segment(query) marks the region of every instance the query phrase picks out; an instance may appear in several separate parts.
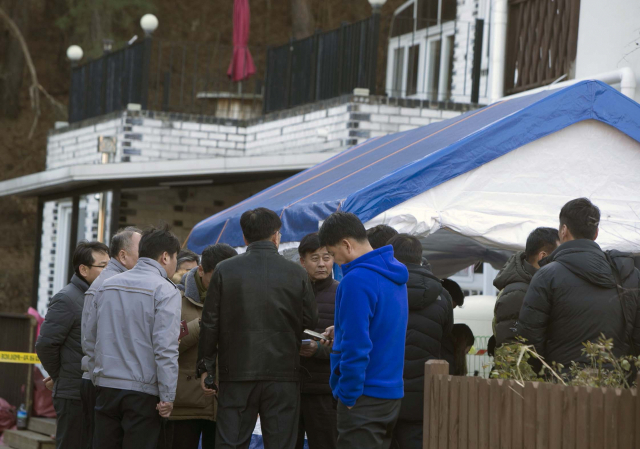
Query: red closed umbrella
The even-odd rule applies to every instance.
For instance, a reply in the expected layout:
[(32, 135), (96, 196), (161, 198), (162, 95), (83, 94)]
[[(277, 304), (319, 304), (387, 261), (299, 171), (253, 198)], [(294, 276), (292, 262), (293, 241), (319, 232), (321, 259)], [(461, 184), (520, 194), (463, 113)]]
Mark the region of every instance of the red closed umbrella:
[(250, 13), (249, 0), (234, 0), (233, 37), (234, 48), (232, 60), (227, 73), (229, 77), (235, 82), (241, 81), (248, 78), (255, 73), (255, 66), (251, 55), (247, 46), (248, 45), (250, 30)]

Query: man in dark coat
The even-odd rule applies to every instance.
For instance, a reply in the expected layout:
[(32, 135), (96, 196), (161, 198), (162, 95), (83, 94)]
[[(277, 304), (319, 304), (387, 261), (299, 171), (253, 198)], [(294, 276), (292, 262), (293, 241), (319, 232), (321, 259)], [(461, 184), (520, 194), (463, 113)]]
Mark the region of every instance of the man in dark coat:
[[(610, 252), (612, 264), (608, 261), (607, 256), (596, 243), (600, 218), (600, 210), (585, 197), (568, 202), (561, 210), (559, 236), (562, 243), (550, 256), (540, 262), (541, 269), (534, 275), (524, 300), (518, 323), (518, 332), (546, 359), (547, 363), (556, 362), (568, 368), (572, 361), (585, 364), (589, 359), (582, 354), (583, 342), (590, 341), (594, 342), (602, 335), (613, 340), (615, 357), (632, 353), (631, 345), (640, 346), (640, 320), (638, 291), (640, 287), (640, 272), (635, 268), (631, 256), (614, 251)], [(616, 283), (625, 288), (624, 310)]]
[(57, 417), (56, 448), (81, 448), (81, 429), (83, 418), (81, 398), (81, 381), (82, 377), (81, 362), (83, 355), (81, 344), (81, 324), (85, 292), (109, 262), (109, 248), (100, 242), (81, 242), (75, 249), (72, 259), (74, 274), (70, 283), (52, 298), (36, 344), (36, 351), (51, 380), (45, 379), (46, 385), (53, 381), (53, 400)]
[[(300, 354), (302, 371), (300, 424), (298, 432), (297, 449), (302, 449), (304, 445), (304, 438), (306, 433), (310, 449), (326, 449), (335, 448), (337, 440), (337, 424), (336, 403), (329, 383), (331, 371), (330, 366), (330, 348), (312, 340), (307, 345), (303, 345)], [(306, 236), (302, 239), (298, 248), (301, 263), (308, 273), (313, 289), (318, 309), (318, 321), (315, 331), (321, 334), (328, 327), (333, 325), (334, 321), (336, 291), (339, 284), (332, 278), (333, 258), (325, 247), (321, 247), (317, 232)], [(306, 335), (304, 339), (311, 339)]]
[(418, 238), (405, 234), (399, 234), (388, 241), (393, 247), (396, 259), (406, 265), (409, 272), (409, 279), (407, 283), (409, 314), (405, 346), (404, 379), (404, 387), (405, 395), (402, 401), (400, 415), (394, 431), (394, 439), (400, 449), (422, 449), (423, 433), (424, 385), (424, 368), (427, 361), (433, 359), (441, 359), (441, 348), (443, 339), (450, 334), (453, 327), (453, 308), (451, 300), (441, 281), (422, 265), (422, 246)]
[(259, 414), (266, 447), (294, 448), (296, 443), (300, 408), (300, 352), (304, 329), (316, 329), (318, 309), (307, 273), (300, 265), (287, 260), (278, 253), (282, 224), (277, 214), (265, 207), (244, 212), (240, 220), (243, 236), (248, 247), (246, 253), (219, 263), (214, 271), (203, 308), (198, 357), (198, 369), (203, 391), (210, 392), (204, 382), (209, 373), (215, 373), (218, 364), (219, 382), (216, 448), (247, 447)]
[(493, 330), (497, 348), (508, 342), (514, 342), (516, 335), (516, 325), (525, 295), (535, 272), (540, 268), (539, 261), (551, 254), (559, 245), (558, 230), (551, 228), (540, 227), (531, 232), (527, 239), (525, 251), (518, 252), (512, 256), (498, 274), (493, 283), (500, 292), (495, 305), (494, 312)]

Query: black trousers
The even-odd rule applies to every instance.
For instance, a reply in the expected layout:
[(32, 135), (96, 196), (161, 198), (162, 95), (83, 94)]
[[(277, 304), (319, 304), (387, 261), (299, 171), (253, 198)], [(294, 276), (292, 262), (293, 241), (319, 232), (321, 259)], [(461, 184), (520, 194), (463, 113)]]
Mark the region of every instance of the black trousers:
[(362, 395), (357, 401), (353, 408), (348, 409), (340, 400), (337, 407), (338, 427), (338, 435), (337, 448), (344, 449), (362, 448), (367, 449), (387, 449), (391, 446), (393, 432), (400, 410), (401, 400), (380, 399)]
[(259, 413), (265, 449), (294, 449), (296, 444), (300, 407), (299, 382), (248, 381), (246, 382), (220, 382), (216, 428), (216, 449), (247, 449), (251, 441), (251, 437)]
[(420, 421), (408, 421), (398, 420), (395, 427), (393, 441), (394, 439), (394, 447), (400, 449), (422, 449), (423, 445), (423, 423)]
[(308, 440), (309, 449), (334, 449), (336, 446), (338, 433), (337, 430), (337, 422), (336, 401), (331, 394), (326, 395), (318, 394), (301, 394), (300, 416), (296, 449), (303, 449), (305, 432)]
[(156, 449), (162, 425), (162, 420), (156, 408), (159, 398), (145, 393), (101, 387), (96, 387), (97, 394), (96, 403), (93, 448), (98, 449), (110, 449), (114, 448), (131, 449)]
[(82, 411), (83, 417), (81, 437), (81, 449), (91, 449), (93, 444), (94, 422), (94, 412), (96, 401), (96, 391), (95, 387), (91, 381), (87, 379), (82, 379), (81, 388)]
[(58, 398), (54, 398), (53, 402), (56, 413), (56, 449), (75, 449), (81, 447), (81, 435), (78, 429), (83, 420), (83, 415), (82, 404), (80, 400)]
[(206, 449), (213, 449), (215, 445), (216, 422), (202, 419), (195, 419), (191, 420), (174, 420), (165, 422), (165, 425), (160, 434), (158, 446), (158, 449), (198, 449), (201, 435), (202, 435), (202, 447)]

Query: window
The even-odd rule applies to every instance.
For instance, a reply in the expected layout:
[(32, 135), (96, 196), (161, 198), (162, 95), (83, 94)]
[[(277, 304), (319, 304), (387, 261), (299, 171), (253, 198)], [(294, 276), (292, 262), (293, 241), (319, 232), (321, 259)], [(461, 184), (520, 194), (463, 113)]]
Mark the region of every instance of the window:
[[(452, 21), (456, 20), (457, 16), (457, 0), (418, 0), (417, 7), (417, 30), (439, 25), (441, 22)], [(437, 20), (439, 16), (441, 20)]]
[(395, 37), (414, 32), (414, 4), (410, 4), (409, 6), (394, 15), (392, 22), (391, 37)]
[(409, 48), (407, 78), (407, 96), (415, 95), (417, 93), (418, 85), (420, 45), (415, 45)]
[(441, 59), (441, 46), (442, 40), (430, 40), (429, 57), (429, 64), (427, 98), (437, 102), (438, 98), (440, 75)]
[(403, 87), (404, 59), (404, 54), (405, 48), (401, 47), (394, 50), (394, 68), (393, 79), (392, 96), (397, 97), (402, 96), (403, 91)]

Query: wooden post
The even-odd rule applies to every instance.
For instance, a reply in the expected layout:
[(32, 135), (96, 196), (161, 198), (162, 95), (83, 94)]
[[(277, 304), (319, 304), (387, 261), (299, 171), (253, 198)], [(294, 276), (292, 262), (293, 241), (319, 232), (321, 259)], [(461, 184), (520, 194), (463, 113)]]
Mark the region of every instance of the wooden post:
[[(437, 404), (440, 398), (434, 396), (432, 401), (432, 388), (434, 376), (442, 375), (449, 375), (449, 364), (443, 360), (430, 360), (425, 363), (424, 405), (423, 432), (423, 448), (428, 449), (429, 447), (430, 435), (430, 428), (437, 428), (437, 423), (434, 427), (430, 427), (430, 423), (433, 417), (436, 421), (438, 418), (439, 411), (435, 406), (432, 415), (431, 410), (432, 403)], [(434, 435), (436, 442), (437, 440), (437, 435)]]

